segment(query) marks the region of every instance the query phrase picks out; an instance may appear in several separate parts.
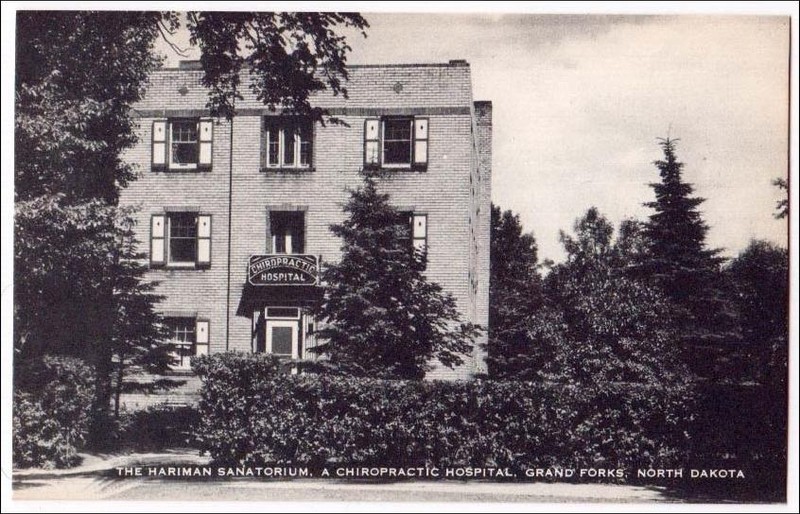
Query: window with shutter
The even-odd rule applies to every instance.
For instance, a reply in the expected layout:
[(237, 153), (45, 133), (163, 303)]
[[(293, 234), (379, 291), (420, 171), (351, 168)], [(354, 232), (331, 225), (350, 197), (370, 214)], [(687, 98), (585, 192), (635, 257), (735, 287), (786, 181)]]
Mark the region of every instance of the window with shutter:
[(152, 147), (152, 167), (154, 171), (211, 171), (213, 156), (213, 141), (214, 133), (212, 120), (190, 118), (184, 119), (158, 120), (153, 122)]
[(150, 261), (152, 267), (189, 268), (208, 268), (211, 263), (211, 215), (199, 214), (192, 212), (169, 212), (165, 214), (152, 215), (151, 220), (151, 250)]
[(409, 169), (423, 171), (427, 169), (429, 154), (429, 118), (418, 118), (395, 116), (388, 116), (381, 118), (369, 118), (365, 120), (364, 129), (364, 169)]

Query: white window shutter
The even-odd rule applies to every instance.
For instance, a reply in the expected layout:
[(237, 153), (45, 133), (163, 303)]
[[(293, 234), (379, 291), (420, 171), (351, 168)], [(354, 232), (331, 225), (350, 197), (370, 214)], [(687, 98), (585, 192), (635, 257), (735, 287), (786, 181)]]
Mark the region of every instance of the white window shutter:
[(167, 131), (167, 121), (154, 121), (152, 128), (152, 167), (153, 171), (161, 171), (165, 169), (166, 165), (166, 153)]
[(208, 266), (211, 262), (211, 215), (198, 215), (197, 264), (201, 266)]
[(415, 121), (415, 139), (421, 139), (428, 140), (428, 118), (416, 118)]
[(153, 215), (151, 218), (151, 237), (150, 262), (152, 266), (163, 266), (165, 263), (165, 233), (166, 215)]
[(414, 214), (412, 218), (412, 240), (414, 252), (419, 255), (425, 255), (427, 252), (427, 214)]
[(195, 335), (195, 355), (207, 355), (209, 352), (210, 330), (210, 324), (209, 320), (200, 319), (196, 320)]
[(414, 215), (413, 220), (413, 238), (426, 238), (427, 234), (427, 215)]
[(209, 320), (199, 319), (196, 322), (196, 343), (199, 345), (205, 345), (209, 344)]
[(376, 118), (370, 118), (365, 120), (364, 131), (364, 166), (378, 166), (380, 163), (380, 120)]
[(199, 137), (199, 144), (198, 167), (210, 168), (212, 164), (213, 142), (213, 121), (209, 120), (201, 120), (198, 127)]
[(414, 121), (414, 164), (421, 165), (426, 165), (428, 161), (428, 118), (416, 118)]

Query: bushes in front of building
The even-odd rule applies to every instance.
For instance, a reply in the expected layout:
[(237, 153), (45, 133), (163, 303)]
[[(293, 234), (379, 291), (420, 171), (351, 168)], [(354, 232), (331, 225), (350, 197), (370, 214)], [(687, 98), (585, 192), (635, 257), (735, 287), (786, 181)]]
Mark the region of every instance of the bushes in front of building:
[(13, 463), (15, 467), (67, 468), (80, 462), (78, 452), (83, 446), (88, 432), (93, 391), (91, 368), (78, 358), (46, 356), (39, 361), (20, 368), (17, 374), (13, 402)]
[(556, 383), (497, 381), (447, 382), (386, 380), (310, 374), (296, 375), (277, 373), (277, 361), (262, 355), (222, 354), (198, 359), (194, 367), (203, 379), (198, 436), (201, 449), (208, 451), (217, 463), (227, 465), (259, 465), (277, 463), (300, 465), (461, 466), (499, 466), (518, 470), (535, 467), (665, 467), (682, 461), (688, 444), (684, 424), (689, 418), (686, 392), (667, 387), (626, 384), (611, 384), (589, 387)]
[(196, 445), (194, 438), (199, 420), (199, 414), (195, 406), (187, 405), (180, 405), (158, 404), (140, 410), (122, 411), (119, 420), (119, 434), (118, 447), (139, 451), (158, 450), (168, 448), (192, 447)]

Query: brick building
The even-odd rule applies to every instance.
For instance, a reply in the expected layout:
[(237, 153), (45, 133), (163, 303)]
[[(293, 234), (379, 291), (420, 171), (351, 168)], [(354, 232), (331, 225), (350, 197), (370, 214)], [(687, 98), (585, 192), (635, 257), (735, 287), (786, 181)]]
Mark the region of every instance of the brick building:
[[(137, 231), (150, 259), (149, 279), (160, 282), (158, 293), (165, 297), (160, 307), (170, 326), (173, 339), (183, 345), (175, 369), (187, 368), (190, 355), (227, 351), (264, 351), (296, 358), (309, 358), (308, 348), (314, 344), (314, 321), (303, 310), (319, 288), (316, 275), (320, 262), (337, 260), (341, 243), (329, 230), (329, 224), (343, 219), (342, 205), (349, 196), (345, 189), (361, 185), (360, 170), (369, 165), (391, 172), (378, 183), (396, 207), (409, 213), (415, 246), (427, 248), (426, 276), (454, 295), (464, 318), (485, 326), (488, 322), (489, 243), (491, 159), (491, 102), (473, 102), (469, 65), (464, 60), (442, 64), (370, 65), (349, 67), (348, 99), (325, 92), (312, 97), (313, 106), (324, 107), (348, 125), (313, 124), (275, 114), (251, 96), (236, 104), (237, 114), (231, 122), (209, 118), (200, 70), (191, 61), (153, 74), (145, 97), (137, 106), (139, 144), (125, 155), (141, 173), (121, 194), (122, 205), (139, 205)], [(460, 369), (436, 368), (430, 378), (466, 378), (484, 369), (484, 335)]]

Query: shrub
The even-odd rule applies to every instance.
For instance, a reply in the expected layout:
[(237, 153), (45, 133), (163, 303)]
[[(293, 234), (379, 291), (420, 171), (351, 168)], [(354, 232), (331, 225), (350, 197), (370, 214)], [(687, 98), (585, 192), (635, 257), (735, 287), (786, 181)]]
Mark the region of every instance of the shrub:
[(545, 466), (667, 467), (682, 460), (687, 443), (683, 422), (688, 419), (686, 390), (657, 386), (618, 384), (588, 388), (566, 384), (500, 381), (444, 382), (397, 381), (324, 375), (289, 375), (277, 372), (276, 362), (262, 355), (214, 355), (201, 360), (195, 370), (203, 377), (199, 436), (201, 449), (209, 451), (217, 463), (227, 465), (261, 465), (272, 463), (300, 465), (465, 466), (496, 466), (517, 469)]
[(168, 448), (192, 446), (199, 421), (199, 414), (196, 408), (192, 406), (163, 404), (151, 406), (145, 409), (133, 411), (122, 411), (120, 418), (120, 445), (137, 450), (151, 450)]
[(79, 463), (78, 451), (84, 444), (88, 429), (92, 398), (92, 371), (84, 362), (76, 358), (45, 356), (41, 361), (20, 366), (14, 396), (13, 421), (13, 462), (18, 467), (66, 468)]

